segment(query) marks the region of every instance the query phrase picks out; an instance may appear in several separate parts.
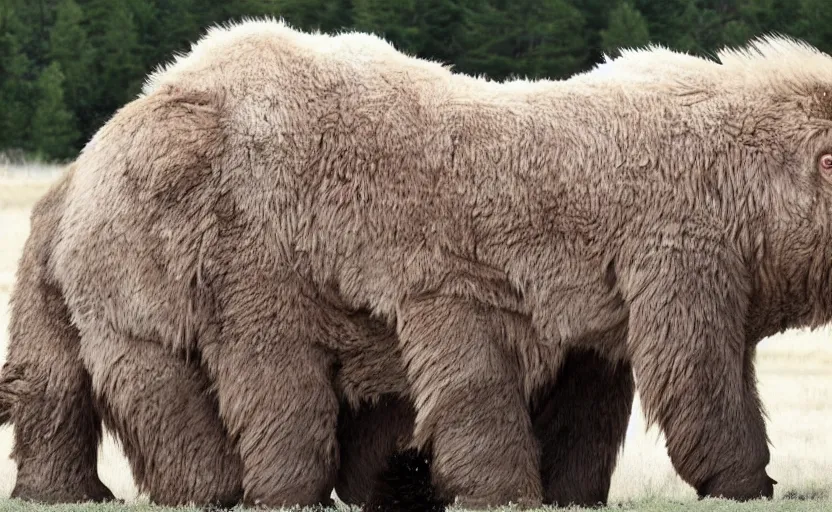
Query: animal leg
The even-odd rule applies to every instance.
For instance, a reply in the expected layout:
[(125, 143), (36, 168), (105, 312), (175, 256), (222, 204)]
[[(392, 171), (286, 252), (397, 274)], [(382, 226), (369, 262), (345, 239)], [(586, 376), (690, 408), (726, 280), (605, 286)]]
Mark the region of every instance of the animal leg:
[(328, 318), (314, 298), (314, 292), (303, 288), (293, 276), (260, 278), (242, 277), (223, 289), (223, 294), (219, 299), (221, 332), (217, 341), (202, 347), (203, 362), (216, 386), (220, 414), (231, 436), (237, 440), (243, 464), (244, 504), (273, 507), (294, 506), (311, 506), (330, 503), (338, 467), (337, 427), (339, 402), (334, 389), (335, 357), (325, 346), (336, 335), (328, 330)]
[[(72, 324), (60, 290), (47, 281), (45, 265), (35, 255), (34, 238), (29, 237), (12, 300), (8, 358), (3, 370), (2, 389), (14, 389), (15, 404), (7, 418), (14, 423), (15, 446), (11, 456), (17, 462), (18, 472), (12, 497), (45, 503), (52, 503), (114, 500), (113, 494), (101, 481), (97, 473), (97, 455), (101, 434), (101, 421), (94, 406), (89, 377), (79, 358), (80, 335)], [(34, 223), (32, 233), (39, 233), (38, 223)]]
[(590, 350), (574, 349), (567, 354), (554, 386), (548, 390), (533, 416), (535, 432), (542, 449), (541, 469), (545, 503), (560, 506), (574, 505), (588, 507), (606, 504), (612, 476), (626, 433), (634, 397), (634, 384), (631, 367), (626, 363), (614, 364)]
[(763, 418), (753, 382), (749, 382), (750, 363), (744, 327), (748, 300), (747, 287), (742, 280), (742, 265), (721, 261), (718, 249), (710, 255), (692, 254), (681, 251), (659, 254), (643, 272), (636, 272), (629, 280), (637, 286), (638, 293), (631, 299), (628, 343), (640, 395), (649, 420), (659, 424), (666, 436), (669, 455), (679, 475), (696, 489), (700, 495), (742, 500), (773, 496), (773, 481), (766, 473), (769, 451)]
[[(768, 441), (761, 403), (758, 391), (754, 366), (755, 349), (752, 345), (745, 349), (743, 369), (744, 393), (742, 401), (744, 408), (744, 417), (748, 419), (746, 426), (751, 444), (756, 447), (757, 451), (750, 454), (758, 459), (760, 464), (769, 460), (768, 449)], [(764, 473), (756, 472), (751, 480), (740, 478), (731, 470), (723, 470), (696, 488), (700, 497), (710, 496), (732, 498), (741, 500), (760, 497), (772, 498), (773, 493), (773, 487), (777, 482)]]
[(542, 494), (539, 466), (539, 451), (520, 383), (519, 371), (502, 339), (502, 315), (483, 305), (450, 297), (431, 298), (405, 301), (399, 313), (399, 336), (417, 410), (414, 438), (415, 448), (432, 448), (432, 475), (441, 498), (468, 508), (482, 508), (513, 503), (534, 507), (541, 503)]
[(105, 325), (84, 337), (82, 355), (92, 376), (93, 388), (99, 401), (105, 423), (120, 438), (139, 489), (147, 493), (154, 503), (170, 506), (189, 504), (232, 506), (242, 499), (242, 473), (241, 462), (221, 422), (216, 404), (209, 390), (210, 382), (195, 364), (188, 364), (169, 350), (157, 343), (125, 337)]

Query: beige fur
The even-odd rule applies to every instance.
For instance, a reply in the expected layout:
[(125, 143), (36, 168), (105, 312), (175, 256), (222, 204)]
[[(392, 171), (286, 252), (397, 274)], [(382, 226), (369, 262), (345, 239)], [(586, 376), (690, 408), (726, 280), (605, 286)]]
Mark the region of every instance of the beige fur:
[[(239, 454), (223, 431), (208, 381), (199, 368), (199, 352), (170, 353), (156, 343), (136, 339), (110, 342), (114, 349), (87, 360), (87, 369), (79, 358), (79, 336), (70, 324), (61, 297), (46, 269), (52, 259), (57, 224), (62, 216), (69, 182), (74, 174), (75, 164), (34, 208), (31, 233), (18, 276), (19, 285), (15, 290), (10, 359), (0, 381), (0, 422), (14, 421), (17, 439), (15, 457), (20, 469), (13, 496), (37, 501), (58, 502), (112, 499), (112, 494), (97, 480), (95, 459), (98, 437), (89, 436), (100, 429), (99, 415), (122, 442), (140, 490), (158, 504), (233, 504), (242, 498)], [(549, 383), (532, 406), (535, 433), (541, 445), (544, 502), (593, 505), (606, 502), (611, 476), (624, 435), (633, 397), (633, 385), (628, 364), (614, 368), (596, 355), (576, 353), (568, 357), (554, 385)], [(409, 444), (415, 419), (394, 332), (360, 312), (348, 316), (338, 329), (342, 348), (338, 353), (333, 387), (342, 404), (338, 421), (338, 477), (334, 485), (340, 498), (350, 504), (377, 504), (387, 511), (386, 499), (409, 499), (395, 490), (388, 497), (377, 483), (393, 453)], [(89, 368), (100, 376), (94, 397), (87, 385)], [(58, 328), (70, 334), (64, 340), (51, 334)], [(56, 301), (56, 307), (43, 309), (40, 301)], [(66, 418), (54, 426), (52, 417)], [(271, 472), (269, 466), (254, 471)], [(523, 328), (524, 337), (534, 334)]]
[[(119, 111), (84, 150), (71, 183), (50, 269), (81, 336), (81, 356), (88, 362), (111, 350), (113, 337), (158, 340), (171, 349), (198, 350), (217, 391), (220, 416), (241, 450), (246, 500), (271, 505), (316, 503), (331, 485), (337, 461), (335, 428), (339, 401), (330, 383), (336, 353), (345, 349), (337, 328), (352, 311), (364, 308), (396, 328), (416, 408), (415, 441), (432, 450), (434, 478), (445, 494), (473, 507), (511, 501), (533, 505), (542, 501), (538, 453), (527, 405), (573, 348), (597, 351), (610, 361), (632, 362), (646, 411), (663, 429), (676, 470), (701, 493), (742, 499), (772, 494), (765, 429), (753, 376), (753, 349), (758, 340), (785, 327), (826, 323), (832, 312), (829, 281), (831, 184), (818, 171), (816, 158), (832, 146), (832, 58), (786, 39), (766, 39), (742, 51), (721, 52), (717, 62), (695, 61), (696, 72), (621, 81), (596, 78), (594, 84), (545, 82), (499, 84), (451, 73), (445, 67), (400, 55), (380, 40), (357, 34), (329, 36), (298, 33), (279, 22), (263, 21), (213, 30), (186, 55), (152, 77), (141, 97)], [(97, 390), (102, 374), (92, 366), (92, 387)]]

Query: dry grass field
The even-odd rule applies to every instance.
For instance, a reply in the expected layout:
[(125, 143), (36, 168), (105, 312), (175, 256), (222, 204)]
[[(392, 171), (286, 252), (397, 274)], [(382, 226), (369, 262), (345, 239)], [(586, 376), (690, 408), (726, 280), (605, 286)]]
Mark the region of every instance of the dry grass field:
[[(769, 474), (778, 481), (775, 501), (737, 504), (720, 500), (696, 501), (695, 493), (675, 475), (664, 449), (663, 440), (655, 428), (647, 429), (638, 405), (632, 417), (627, 442), (614, 477), (611, 495), (611, 510), (700, 510), (705, 511), (744, 510), (752, 511), (832, 510), (832, 340), (832, 329), (811, 332), (788, 332), (764, 341), (758, 353), (758, 372), (762, 396), (769, 416), (769, 432), (772, 444), (772, 461)], [(31, 205), (48, 187), (54, 172), (38, 172), (22, 178), (19, 173), (0, 170), (0, 360), (4, 359), (8, 322), (8, 302), (18, 258), (28, 232), (28, 219)], [(102, 448), (99, 471), (102, 479), (126, 505), (43, 507), (0, 499), (0, 511), (29, 511), (42, 510), (70, 512), (160, 511), (138, 496), (127, 465), (116, 443), (108, 437)], [(0, 429), (0, 498), (9, 496), (15, 477), (15, 465), (8, 458), (12, 442), (11, 430), (7, 427)]]

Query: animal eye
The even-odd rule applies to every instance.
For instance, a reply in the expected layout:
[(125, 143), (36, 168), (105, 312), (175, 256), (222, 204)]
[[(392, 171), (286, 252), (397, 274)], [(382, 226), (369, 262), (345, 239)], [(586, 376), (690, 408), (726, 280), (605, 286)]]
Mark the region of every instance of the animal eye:
[(819, 162), (819, 166), (822, 171), (832, 173), (832, 154), (825, 154), (820, 157)]

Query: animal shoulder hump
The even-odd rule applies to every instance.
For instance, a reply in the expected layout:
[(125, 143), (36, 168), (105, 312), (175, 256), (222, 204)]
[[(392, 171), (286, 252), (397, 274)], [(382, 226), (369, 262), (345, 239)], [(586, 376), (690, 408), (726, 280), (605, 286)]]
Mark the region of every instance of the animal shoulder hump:
[(142, 95), (149, 95), (163, 86), (193, 80), (206, 84), (222, 85), (223, 80), (239, 80), (240, 68), (253, 66), (266, 68), (277, 57), (283, 55), (291, 56), (308, 51), (321, 43), (321, 39), (331, 39), (331, 37), (297, 31), (281, 20), (269, 19), (251, 19), (240, 22), (217, 25), (209, 28), (204, 36), (191, 45), (190, 50), (185, 53), (175, 55), (170, 62), (162, 64), (147, 77), (142, 90)]

